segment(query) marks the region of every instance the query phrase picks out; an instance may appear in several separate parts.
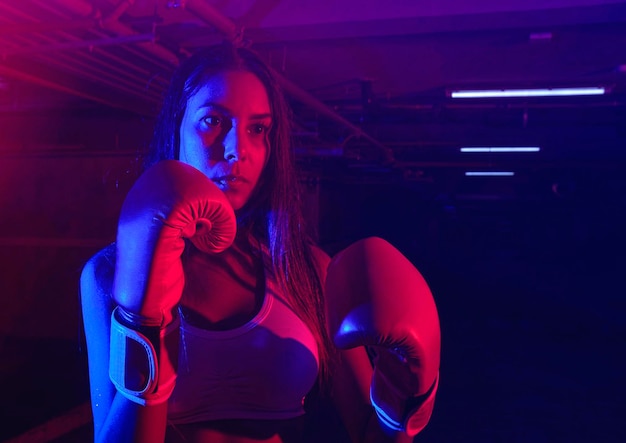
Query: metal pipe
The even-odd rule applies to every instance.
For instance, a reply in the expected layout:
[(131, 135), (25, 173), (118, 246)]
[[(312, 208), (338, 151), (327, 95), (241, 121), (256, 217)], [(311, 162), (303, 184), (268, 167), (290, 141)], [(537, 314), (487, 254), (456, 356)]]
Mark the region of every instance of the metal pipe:
[[(100, 12), (92, 5), (82, 0), (51, 0), (65, 10), (81, 17), (100, 16)], [(119, 13), (122, 14), (124, 9), (128, 7), (128, 1), (122, 0), (123, 5), (118, 5), (120, 9), (115, 12), (111, 19), (103, 19), (100, 23), (102, 28), (121, 36), (130, 36), (138, 34), (133, 29), (115, 19), (115, 14)], [(136, 44), (146, 52), (165, 62), (170, 66), (175, 66), (179, 64), (179, 60), (177, 56), (165, 48), (153, 42), (149, 43), (140, 43)]]
[[(307, 105), (316, 111), (325, 116), (344, 126), (353, 132), (354, 136), (367, 140), (381, 151), (385, 162), (390, 163), (394, 162), (392, 150), (381, 143), (363, 131), (363, 130), (332, 110), (332, 109), (309, 93), (282, 76), (279, 72), (273, 70), (274, 74), (284, 90), (295, 99)], [(242, 30), (230, 19), (222, 15), (219, 11), (203, 0), (177, 0), (172, 3), (172, 7), (181, 7), (196, 15), (206, 23), (214, 27), (228, 39), (234, 42), (242, 40)]]
[(105, 76), (100, 75), (98, 71), (93, 75), (86, 72), (92, 68), (87, 64), (81, 62), (80, 67), (74, 59), (64, 63), (60, 61), (58, 57), (40, 57), (43, 62), (54, 63), (58, 66), (65, 72), (72, 73), (80, 78), (84, 78), (94, 83), (108, 86), (123, 93), (138, 97), (143, 101), (149, 101), (153, 104), (158, 103), (159, 93), (147, 91), (143, 87), (138, 89), (137, 83), (109, 75)]
[[(156, 103), (160, 98), (159, 92), (150, 93), (142, 92), (144, 88), (137, 88), (137, 84), (145, 84), (145, 79), (142, 77), (134, 77), (127, 71), (121, 70), (115, 66), (105, 66), (103, 70), (95, 68), (95, 65), (100, 64), (99, 60), (92, 58), (85, 59), (84, 55), (77, 51), (72, 58), (68, 59), (67, 55), (63, 54), (55, 54), (54, 56), (43, 54), (39, 54), (38, 59), (48, 64), (59, 67), (62, 71), (73, 72), (79, 77), (85, 78), (96, 83), (102, 83), (129, 94), (137, 96), (143, 99), (152, 97), (153, 102)], [(111, 71), (118, 71), (119, 76), (113, 76)]]
[(121, 16), (132, 6), (133, 6), (136, 0), (121, 0), (115, 7), (113, 11), (103, 20), (106, 21), (118, 21)]
[[(0, 72), (9, 77), (35, 84), (51, 89), (110, 106), (121, 109), (125, 109), (137, 113), (148, 115), (147, 108), (142, 108), (122, 102), (114, 102), (106, 98), (89, 93), (72, 86), (37, 75), (31, 74), (22, 69), (16, 69), (5, 63), (1, 68)], [(89, 78), (84, 71), (77, 71), (77, 65), (78, 61), (75, 58), (63, 63), (64, 56), (48, 57), (39, 55), (39, 58), (48, 64), (59, 66), (63, 69), (71, 71), (78, 72), (81, 77)], [(97, 82), (103, 82), (103, 78), (108, 76), (107, 71), (99, 71), (95, 76), (91, 76), (91, 80)], [(9, 12), (22, 18), (29, 19), (33, 19), (21, 11), (8, 8)], [(131, 94), (138, 95), (145, 99), (146, 94), (138, 94), (136, 84), (133, 84), (126, 89)], [(120, 87), (121, 82), (117, 77), (115, 82), (105, 82), (117, 89), (125, 89)], [(89, 64), (82, 63), (85, 68), (93, 71), (94, 60), (88, 60)], [(8, 6), (2, 3), (1, 7), (6, 11)], [(15, 37), (10, 41), (11, 45), (16, 43)], [(17, 36), (17, 40), (24, 40), (24, 37)], [(49, 42), (51, 37), (45, 37)], [(153, 100), (156, 101), (156, 92)]]
[[(82, 12), (90, 15), (94, 25), (91, 29), (89, 29), (94, 36), (104, 38), (111, 37), (110, 31), (107, 32), (102, 26), (102, 16), (101, 12), (88, 5), (90, 9), (87, 13), (87, 8), (75, 7), (75, 12)], [(154, 63), (154, 59), (149, 57), (149, 56), (139, 45), (129, 46), (124, 49), (130, 53), (132, 57), (139, 57), (151, 63)], [(49, 2), (42, 3), (42, 0), (31, 0), (43, 10), (48, 10), (51, 14), (62, 15), (58, 7), (51, 6)], [(120, 63), (129, 66), (129, 62), (120, 62), (118, 57), (111, 56), (112, 54), (102, 52), (110, 59), (114, 59), (116, 63)], [(64, 14), (70, 14), (73, 18), (76, 15), (70, 10), (66, 9)], [(67, 37), (76, 39), (76, 37), (66, 33), (62, 33)], [(168, 63), (168, 67), (176, 66)], [(139, 70), (136, 66), (134, 70)]]
[(354, 137), (366, 140), (381, 151), (385, 163), (390, 163), (394, 162), (393, 153), (391, 149), (372, 137), (357, 126), (353, 124), (343, 117), (335, 112), (325, 104), (317, 99), (313, 96), (281, 75), (273, 69), (273, 72), (284, 90), (295, 99), (307, 105), (316, 111), (341, 124), (352, 131)]
[(96, 9), (94, 5), (88, 2), (80, 0), (54, 0), (50, 1), (40, 0), (35, 0), (35, 2), (42, 6), (45, 5), (49, 7), (51, 3), (55, 3), (62, 7), (65, 11), (70, 13), (75, 16), (95, 18), (100, 20), (100, 11)]
[[(145, 87), (154, 74), (124, 60), (109, 51), (100, 51), (100, 57), (93, 57), (81, 51), (76, 51), (70, 60), (63, 54), (57, 54), (53, 57), (38, 53), (38, 58), (46, 63), (77, 74), (82, 77), (98, 83), (103, 83), (142, 99), (148, 99), (154, 104), (160, 101), (163, 81), (157, 80), (158, 87), (152, 86), (148, 92)], [(82, 41), (63, 27), (57, 26), (50, 30), (57, 31), (59, 36), (63, 35), (70, 42), (64, 43), (57, 43), (48, 35), (39, 36), (34, 46), (30, 40), (25, 40), (26, 36), (37, 37), (33, 34), (14, 35), (6, 46), (15, 45), (20, 38), (29, 46), (6, 51), (6, 53), (17, 54), (37, 52), (77, 48), (88, 46), (94, 52), (93, 45), (122, 44), (129, 43), (135, 40), (152, 40), (154, 36), (134, 34), (115, 38), (94, 26), (91, 32), (104, 38), (93, 41)], [(43, 4), (33, 0), (43, 10), (66, 21), (66, 15), (75, 13), (88, 14), (90, 18), (81, 21), (96, 24), (101, 24), (100, 13), (82, 2), (67, 2), (65, 6), (72, 5), (71, 12), (62, 12), (47, 3)], [(0, 8), (12, 16), (20, 17), (20, 21), (34, 21), (33, 17), (18, 9), (13, 8), (3, 3)], [(62, 83), (44, 79), (36, 84), (49, 85), (56, 90), (67, 91), (77, 91), (76, 87), (67, 87)], [(111, 18), (116, 18), (125, 11), (128, 2), (120, 2), (121, 7), (116, 8)], [(116, 107), (136, 112), (137, 106), (130, 107), (120, 102)], [(145, 57), (138, 49), (128, 45), (127, 49), (138, 56)], [(36, 31), (38, 23), (29, 23), (28, 31)], [(83, 97), (95, 98), (92, 93), (74, 94)], [(111, 74), (117, 70), (120, 77), (116, 77)], [(39, 76), (35, 74), (28, 77), (32, 79)], [(146, 114), (145, 109), (138, 112)], [(112, 22), (107, 17), (107, 24)], [(104, 103), (111, 103), (108, 98)], [(95, 101), (102, 103), (101, 98)], [(45, 40), (52, 43), (46, 45)]]
[(168, 6), (172, 8), (179, 8), (187, 10), (191, 12), (208, 24), (215, 28), (230, 41), (234, 42), (239, 41), (242, 37), (243, 31), (241, 27), (237, 26), (234, 22), (224, 15), (210, 4), (202, 0), (175, 0), (169, 2)]

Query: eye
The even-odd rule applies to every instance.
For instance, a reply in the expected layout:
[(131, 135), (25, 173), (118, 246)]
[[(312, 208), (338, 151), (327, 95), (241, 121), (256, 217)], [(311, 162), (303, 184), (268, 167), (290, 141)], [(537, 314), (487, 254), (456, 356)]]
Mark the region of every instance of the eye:
[(213, 116), (207, 116), (203, 118), (202, 117), (202, 121), (206, 126), (211, 127), (217, 127), (221, 125), (222, 124), (222, 120), (220, 117), (212, 115)]
[(269, 126), (262, 124), (254, 124), (252, 125), (251, 125), (248, 131), (253, 135), (262, 135), (266, 134), (269, 130)]

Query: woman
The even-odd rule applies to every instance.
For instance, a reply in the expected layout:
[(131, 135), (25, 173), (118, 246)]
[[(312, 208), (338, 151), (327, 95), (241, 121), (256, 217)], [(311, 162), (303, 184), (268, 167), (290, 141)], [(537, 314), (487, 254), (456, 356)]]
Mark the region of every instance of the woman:
[[(406, 432), (391, 431), (380, 425), (368, 398), (372, 367), (363, 345), (339, 352), (329, 338), (323, 289), (330, 258), (307, 237), (289, 141), (288, 109), (270, 70), (249, 50), (224, 45), (200, 51), (183, 63), (174, 76), (157, 124), (146, 171), (126, 199), (120, 220), (117, 244), (98, 253), (86, 264), (80, 281), (88, 352), (95, 441), (196, 442), (303, 442), (310, 433), (304, 413), (316, 391), (332, 400), (346, 430), (333, 432), (337, 441), (342, 431), (352, 441), (411, 441)], [(171, 228), (171, 218), (158, 225), (158, 240), (148, 239), (156, 252), (137, 256), (135, 244), (153, 229), (136, 229), (136, 213), (145, 211), (145, 195), (153, 195), (159, 208), (167, 199), (168, 211), (180, 211), (170, 200), (181, 200), (180, 193), (170, 194), (170, 181), (187, 198), (201, 187), (212, 196), (209, 218), (219, 211), (223, 226), (213, 219), (207, 224), (222, 233), (220, 248), (198, 244), (196, 231), (175, 245), (176, 253), (163, 252), (163, 231)], [(168, 296), (149, 294), (158, 278)], [(433, 383), (427, 397), (431, 403), (437, 386)], [(150, 362), (153, 354), (157, 369), (150, 373)], [(193, 209), (185, 217), (199, 217)], [(144, 386), (151, 386), (148, 394), (141, 393)], [(195, 218), (191, 224), (197, 227), (202, 224)], [(228, 221), (232, 210), (237, 220)], [(151, 283), (137, 288), (138, 281)]]

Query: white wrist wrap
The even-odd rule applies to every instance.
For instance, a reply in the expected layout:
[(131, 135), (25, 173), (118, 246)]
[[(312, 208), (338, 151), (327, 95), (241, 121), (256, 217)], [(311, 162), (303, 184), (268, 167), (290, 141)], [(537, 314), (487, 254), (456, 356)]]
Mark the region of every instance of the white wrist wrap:
[[(175, 374), (167, 380), (163, 380), (160, 373), (158, 352), (151, 340), (141, 332), (124, 325), (119, 321), (116, 315), (116, 310), (121, 308), (116, 307), (112, 313), (111, 322), (109, 377), (119, 393), (134, 402), (143, 406), (155, 405), (167, 401), (174, 388), (176, 379)], [(159, 336), (162, 345), (163, 339), (172, 328), (178, 326), (178, 321), (161, 330)]]

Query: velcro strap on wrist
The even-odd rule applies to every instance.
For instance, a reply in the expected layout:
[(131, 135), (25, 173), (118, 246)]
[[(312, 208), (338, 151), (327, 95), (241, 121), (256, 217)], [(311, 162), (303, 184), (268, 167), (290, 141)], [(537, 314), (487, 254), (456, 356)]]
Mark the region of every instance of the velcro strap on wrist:
[(119, 313), (120, 307), (116, 307), (113, 312), (111, 318), (109, 377), (119, 393), (134, 402), (143, 406), (155, 405), (167, 401), (175, 386), (175, 373), (170, 373), (166, 380), (161, 372), (159, 360), (164, 337), (174, 328), (178, 326), (178, 321), (164, 329), (153, 327), (128, 326), (121, 321)]

